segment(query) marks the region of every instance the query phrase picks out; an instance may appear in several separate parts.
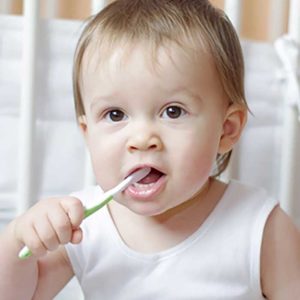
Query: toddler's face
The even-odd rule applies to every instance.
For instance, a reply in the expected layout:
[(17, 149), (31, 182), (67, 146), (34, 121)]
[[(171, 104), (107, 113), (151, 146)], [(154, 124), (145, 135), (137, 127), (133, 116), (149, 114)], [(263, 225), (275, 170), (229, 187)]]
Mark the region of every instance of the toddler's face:
[(153, 168), (149, 176), (141, 182), (115, 197), (117, 201), (139, 214), (149, 216), (161, 214), (195, 196), (200, 197), (214, 164), (223, 130), (223, 126), (227, 105), (216, 72), (209, 54), (203, 52), (199, 54), (197, 61), (189, 59), (187, 55), (175, 46), (166, 51), (163, 47), (158, 53), (158, 63), (154, 69), (149, 56), (144, 54), (149, 50), (142, 46), (137, 46), (125, 56), (122, 48), (116, 50), (105, 64), (99, 64), (92, 56), (83, 65), (82, 92), (86, 113), (86, 117), (82, 124), (98, 184), (105, 190), (111, 188), (135, 170), (143, 166), (149, 166)]

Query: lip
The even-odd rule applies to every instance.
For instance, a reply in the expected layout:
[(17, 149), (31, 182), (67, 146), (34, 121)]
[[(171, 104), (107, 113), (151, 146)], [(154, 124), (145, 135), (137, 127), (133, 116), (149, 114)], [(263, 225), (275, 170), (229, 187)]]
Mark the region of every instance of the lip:
[(126, 178), (133, 173), (138, 170), (143, 168), (147, 167), (155, 169), (164, 174), (166, 173), (163, 171), (158, 167), (154, 165), (150, 164), (141, 164), (139, 165), (138, 165), (134, 167), (129, 170), (124, 178), (124, 179)]
[(124, 191), (125, 195), (126, 195), (133, 199), (142, 201), (151, 200), (161, 192), (165, 186), (167, 181), (166, 179), (167, 177), (166, 175), (162, 175), (155, 183), (142, 185), (138, 186), (134, 185), (131, 185)]

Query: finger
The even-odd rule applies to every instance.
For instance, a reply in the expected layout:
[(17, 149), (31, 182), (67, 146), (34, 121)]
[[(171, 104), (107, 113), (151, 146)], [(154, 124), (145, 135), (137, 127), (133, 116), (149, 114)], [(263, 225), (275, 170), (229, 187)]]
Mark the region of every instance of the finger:
[(34, 228), (39, 238), (46, 249), (51, 251), (56, 249), (59, 245), (59, 241), (55, 231), (53, 228), (51, 223), (47, 215), (42, 215), (42, 217), (41, 215), (35, 224), (34, 223)]
[(31, 226), (31, 227), (27, 229), (26, 235), (24, 237), (24, 243), (30, 250), (34, 256), (39, 257), (44, 255), (47, 253), (47, 249), (39, 237), (39, 236), (34, 227), (35, 226)]
[(48, 219), (49, 219), (54, 230), (57, 236), (57, 238), (60, 244), (65, 244), (69, 242), (70, 242), (72, 234), (72, 225), (70, 221), (70, 219), (66, 213), (66, 211), (60, 206), (54, 206), (48, 213)]
[(74, 244), (79, 244), (82, 240), (83, 235), (82, 230), (83, 229), (79, 228), (74, 230), (73, 231), (72, 237), (71, 239), (71, 243)]
[(80, 200), (76, 198), (72, 197), (71, 197), (63, 199), (60, 203), (63, 208), (67, 213), (73, 228), (75, 228), (79, 227), (83, 219), (84, 215), (84, 208)]

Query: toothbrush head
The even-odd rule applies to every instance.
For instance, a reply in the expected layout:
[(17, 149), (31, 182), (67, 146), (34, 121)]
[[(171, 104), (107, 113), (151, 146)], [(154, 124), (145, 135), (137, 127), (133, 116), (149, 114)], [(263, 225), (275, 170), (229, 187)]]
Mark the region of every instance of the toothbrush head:
[(111, 191), (110, 189), (111, 194), (116, 194), (114, 193), (120, 192), (126, 189), (130, 185), (139, 181), (145, 177), (150, 173), (151, 169), (150, 167), (146, 167), (141, 169), (140, 169), (130, 175), (114, 188)]
[(141, 169), (140, 169), (137, 171), (128, 176), (127, 178), (129, 178), (130, 184), (132, 184), (139, 181), (145, 177), (150, 173), (151, 169), (150, 167), (146, 167)]

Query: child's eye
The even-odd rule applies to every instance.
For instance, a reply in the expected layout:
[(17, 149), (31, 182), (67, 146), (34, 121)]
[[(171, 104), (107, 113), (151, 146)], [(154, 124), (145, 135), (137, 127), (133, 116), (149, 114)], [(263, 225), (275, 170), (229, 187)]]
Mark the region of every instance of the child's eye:
[(119, 122), (124, 120), (128, 117), (125, 114), (125, 113), (118, 109), (116, 109), (108, 111), (105, 115), (105, 119), (106, 119), (111, 122)]
[(181, 117), (185, 115), (186, 113), (186, 111), (182, 108), (178, 106), (174, 105), (168, 107), (163, 111), (162, 116), (164, 118), (176, 119)]

